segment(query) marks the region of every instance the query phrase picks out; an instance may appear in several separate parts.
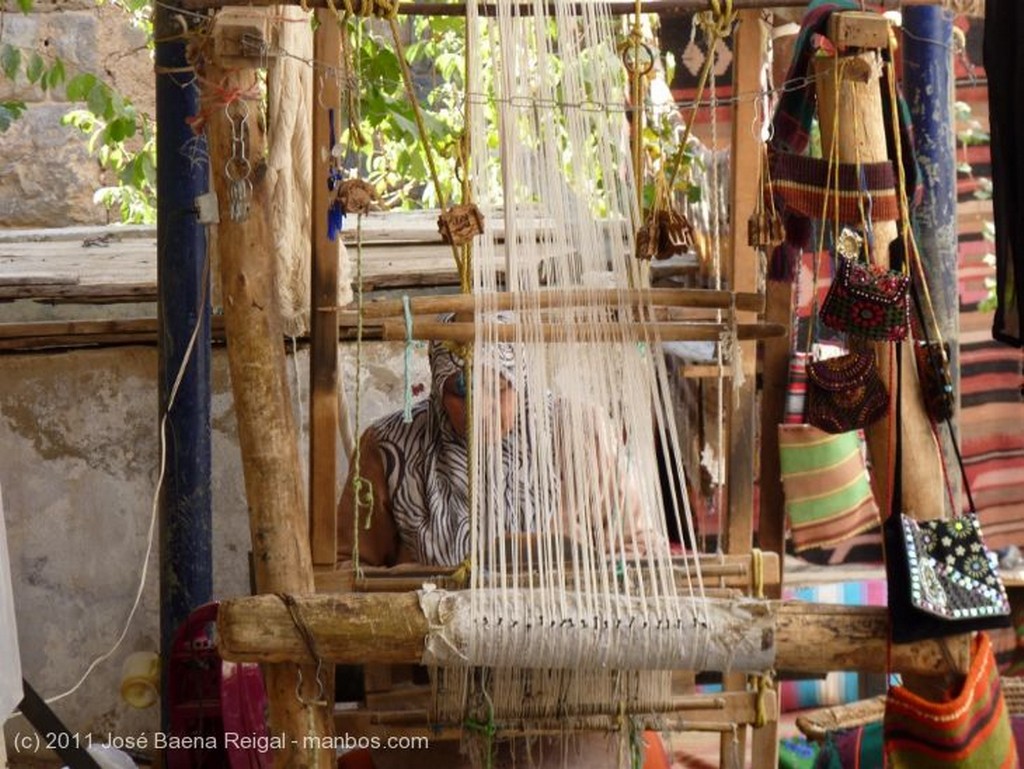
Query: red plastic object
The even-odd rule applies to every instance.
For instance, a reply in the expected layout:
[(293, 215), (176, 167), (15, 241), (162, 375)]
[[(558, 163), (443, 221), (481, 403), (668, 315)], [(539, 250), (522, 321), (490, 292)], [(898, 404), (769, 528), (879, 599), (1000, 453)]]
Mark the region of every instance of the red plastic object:
[(227, 767), (231, 769), (271, 769), (272, 757), (266, 719), (267, 701), (259, 665), (230, 663), (220, 659), (216, 646), (216, 621), (218, 604), (214, 602), (199, 607), (191, 613), (175, 634), (168, 662), (168, 682), (169, 730), (166, 740), (166, 766), (170, 769), (199, 769)]

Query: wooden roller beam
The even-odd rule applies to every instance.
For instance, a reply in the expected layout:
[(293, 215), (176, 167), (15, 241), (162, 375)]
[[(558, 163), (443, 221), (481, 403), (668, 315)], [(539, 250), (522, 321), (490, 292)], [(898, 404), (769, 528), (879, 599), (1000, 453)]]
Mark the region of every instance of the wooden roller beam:
[[(629, 711), (608, 713), (583, 714), (574, 712), (560, 713), (557, 722), (519, 714), (503, 723), (502, 717), (495, 717), (495, 725), (504, 737), (562, 733), (570, 728), (614, 732), (633, 722), (643, 728), (661, 731), (700, 731), (729, 732), (737, 724), (753, 724), (758, 716), (758, 695), (754, 692), (730, 692), (718, 694), (679, 698), (671, 706), (650, 708), (634, 714)], [(439, 740), (460, 738), (462, 726), (431, 722), (427, 709), (381, 710), (368, 709), (341, 711), (335, 717), (336, 733), (386, 737), (398, 734), (409, 736), (419, 735)], [(762, 703), (762, 716), (774, 719), (778, 717), (777, 698), (773, 692), (767, 692)], [(624, 713), (632, 718), (622, 720)]]
[[(416, 591), (427, 581), (447, 591), (466, 587), (464, 569), (457, 567), (431, 567), (418, 564), (404, 564), (394, 567), (362, 566), (361, 576), (357, 578), (349, 562), (334, 569), (314, 571), (316, 593), (361, 592), (395, 592)], [(672, 559), (677, 588), (685, 593), (694, 584), (699, 571), (706, 591), (712, 586), (723, 588), (742, 588), (748, 592), (757, 587), (752, 578), (752, 559), (750, 555), (735, 555), (717, 554), (700, 556), (698, 569), (691, 558), (680, 557)], [(763, 586), (777, 585), (781, 579), (779, 554), (764, 552), (762, 556)]]
[[(764, 308), (764, 296), (756, 293), (732, 293), (724, 290), (655, 288), (646, 290), (582, 289), (563, 291), (545, 290), (527, 293), (501, 293), (489, 295), (483, 299), (489, 310), (506, 311), (520, 307), (535, 308), (599, 305), (613, 306), (619, 303), (628, 303), (633, 306), (644, 305), (720, 309), (729, 309), (735, 299), (736, 310), (762, 312)], [(433, 296), (413, 297), (409, 299), (412, 315), (424, 315), (451, 312), (473, 312), (481, 298), (469, 293)], [(404, 314), (404, 306), (402, 300), (386, 299), (363, 304), (363, 318), (397, 318)]]
[[(416, 593), (352, 593), (300, 597), (295, 600), (324, 660), (341, 663), (417, 663), (422, 659), (429, 628)], [(888, 616), (886, 607), (858, 607), (785, 601), (765, 602), (775, 614), (776, 668), (798, 674), (822, 674), (839, 669), (881, 673), (887, 670)], [(221, 655), (227, 660), (257, 662), (310, 661), (307, 651), (282, 600), (273, 594), (228, 600), (221, 604), (218, 621)], [(892, 667), (895, 672), (937, 675), (950, 671), (965, 673), (969, 665), (969, 651), (965, 636), (944, 642), (929, 641), (892, 646)]]
[[(655, 13), (665, 16), (679, 15), (694, 11), (706, 10), (710, 7), (709, 0), (643, 0), (640, 5), (642, 13)], [(398, 5), (398, 14), (412, 16), (465, 16), (465, 3), (405, 2)], [(279, 0), (185, 0), (183, 7), (194, 10), (242, 5), (261, 7), (279, 4)], [(732, 0), (732, 8), (737, 9), (763, 9), (779, 7), (806, 7), (810, 0)], [(875, 0), (875, 5), (893, 8), (908, 5), (940, 5), (944, 0)], [(615, 15), (630, 15), (635, 13), (636, 3), (632, 1), (625, 2), (621, 1), (610, 3), (610, 14)], [(515, 10), (516, 16), (532, 16), (536, 11), (531, 3), (522, 3)], [(496, 4), (487, 4), (480, 7), (477, 13), (481, 16), (496, 16)], [(305, 7), (316, 8), (329, 8), (328, 0), (308, 0)], [(357, 0), (353, 5), (356, 11), (362, 6)], [(554, 13), (552, 3), (547, 10), (550, 15)], [(574, 13), (580, 13), (580, 5)], [(299, 4), (296, 0), (290, 4)]]
[[(639, 321), (629, 327), (666, 341), (717, 341), (729, 330), (727, 325), (714, 323), (699, 323), (645, 322)], [(574, 326), (574, 333), (570, 338), (564, 324), (544, 324), (530, 331), (539, 331), (530, 341), (579, 344), (589, 342), (609, 343), (623, 340), (621, 330), (614, 324), (590, 326), (581, 332), (580, 326)], [(447, 323), (413, 319), (411, 339), (423, 341), (447, 341), (459, 343), (472, 343), (476, 341), (476, 324), (465, 322)], [(399, 320), (363, 324), (363, 339), (369, 341), (406, 341), (408, 337), (405, 322)], [(736, 324), (737, 334), (740, 341), (780, 337), (788, 334), (788, 328), (781, 324)], [(493, 341), (502, 342), (522, 341), (522, 330), (510, 324), (493, 326)]]

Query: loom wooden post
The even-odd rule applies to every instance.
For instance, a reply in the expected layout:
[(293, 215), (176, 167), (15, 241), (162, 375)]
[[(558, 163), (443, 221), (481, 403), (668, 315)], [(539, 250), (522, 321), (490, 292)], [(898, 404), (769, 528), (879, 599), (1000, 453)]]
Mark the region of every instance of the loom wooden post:
[[(784, 495), (781, 480), (781, 468), (777, 427), (784, 418), (790, 356), (790, 340), (788, 336), (765, 340), (762, 356), (762, 376), (759, 493), (759, 507), (758, 538), (760, 547), (767, 552), (773, 552), (783, 557), (785, 545)], [(766, 280), (765, 322), (788, 324), (794, 310), (792, 282), (784, 280)], [(769, 597), (781, 597), (784, 572), (782, 581), (767, 588)]]
[[(298, 597), (297, 604), (324, 660), (346, 663), (418, 663), (424, 655), (424, 641), (431, 628), (415, 592), (326, 594)], [(888, 614), (886, 607), (852, 606), (773, 600), (766, 605), (775, 615), (774, 639), (777, 669), (804, 674), (822, 674), (836, 670), (887, 672)], [(277, 596), (261, 595), (223, 601), (218, 620), (221, 655), (227, 660), (262, 662), (308, 661), (308, 652), (281, 600)], [(892, 646), (892, 670), (937, 675), (951, 669), (942, 641), (925, 641), (913, 644), (901, 644)], [(965, 672), (969, 663), (967, 644), (950, 643), (948, 652), (954, 672)], [(685, 628), (679, 631), (682, 644), (690, 642)], [(728, 637), (729, 628), (721, 627), (721, 637)]]
[[(889, 160), (883, 109), (883, 97), (880, 76), (880, 54), (872, 51), (851, 56), (816, 59), (816, 71), (823, 154), (828, 157), (834, 142), (838, 143), (839, 162), (869, 163)], [(924, 519), (941, 516), (944, 509), (941, 460), (929, 420), (924, 411), (912, 350), (907, 344), (901, 345), (903, 370), (901, 408), (903, 461), (901, 468), (902, 510)], [(889, 420), (882, 420), (867, 430), (876, 499), (885, 516), (892, 486), (889, 470), (891, 443)], [(873, 226), (875, 243), (874, 259), (882, 265), (889, 265), (889, 246), (897, 237), (896, 222), (875, 222)], [(883, 382), (890, 381), (890, 344), (878, 344), (876, 353)], [(836, 92), (836, 66), (843, 75)]]
[[(252, 102), (245, 130), (252, 171), (252, 196), (250, 213), (242, 222), (231, 219), (229, 184), (223, 170), (232, 150), (232, 127), (223, 105), (210, 111), (208, 126), (210, 166), (219, 203), (219, 247), (227, 349), (249, 511), (256, 586), (260, 592), (304, 595), (314, 591), (298, 439), (289, 399), (282, 327), (274, 284), (274, 263), (268, 229), (267, 192), (263, 159), (266, 139), (256, 100)], [(302, 735), (329, 736), (331, 727), (329, 708), (310, 704), (317, 696), (315, 666), (302, 665), (304, 702), (296, 696), (300, 668), (293, 664), (269, 664), (263, 668), (270, 708), (270, 733), (284, 732), (297, 738), (275, 754), (275, 766), (327, 769), (334, 763), (334, 752), (303, 749)], [(248, 92), (258, 80), (254, 69), (226, 69), (214, 64), (207, 67), (204, 82), (217, 84), (217, 91), (206, 94), (213, 105), (224, 99), (216, 94)]]
[[(741, 383), (730, 379), (725, 397), (728, 455), (724, 551), (729, 554), (749, 552), (752, 548), (754, 527), (755, 423), (756, 377), (750, 376)], [(750, 128), (756, 121), (754, 99), (740, 99), (734, 105), (732, 119), (731, 202), (732, 222), (742, 222), (754, 210), (760, 191), (758, 174), (749, 172), (758, 166), (761, 158), (760, 139), (754, 136)], [(734, 34), (734, 93), (755, 93), (760, 91), (764, 60), (766, 30), (758, 10), (739, 12)], [(758, 251), (749, 245), (744, 232), (734, 224), (732, 228), (730, 254), (725, 277), (730, 290), (756, 292), (761, 261)], [(723, 765), (732, 751), (745, 757), (747, 732), (745, 728), (736, 733), (721, 735), (720, 754)], [(767, 750), (761, 755), (752, 755), (754, 769), (770, 769), (778, 764), (775, 751)], [(741, 690), (747, 687), (746, 675), (729, 674), (723, 677), (723, 685), (729, 690)], [(743, 361), (756, 360), (757, 342), (742, 342), (732, 354), (740, 354)], [(754, 730), (768, 733), (757, 740), (760, 744), (777, 742), (777, 720)], [(736, 311), (735, 323), (756, 321), (754, 314)]]
[[(328, 210), (334, 194), (327, 187), (331, 156), (329, 116), (328, 109), (313, 109), (312, 217), (313, 221), (310, 330), (311, 334), (310, 367), (309, 463), (310, 543), (313, 565), (332, 568), (336, 559), (337, 442), (339, 417), (338, 396), (338, 272), (340, 240), (331, 240), (328, 235)], [(341, 32), (337, 19), (329, 10), (318, 10), (316, 14), (319, 24), (314, 34), (314, 58), (328, 70), (341, 71)], [(315, 101), (331, 107), (341, 104), (338, 77), (324, 77), (313, 87), (322, 92)]]

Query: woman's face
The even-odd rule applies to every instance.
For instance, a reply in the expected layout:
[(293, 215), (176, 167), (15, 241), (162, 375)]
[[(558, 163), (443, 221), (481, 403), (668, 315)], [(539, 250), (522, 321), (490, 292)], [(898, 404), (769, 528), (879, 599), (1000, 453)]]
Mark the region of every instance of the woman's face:
[[(515, 392), (510, 384), (504, 377), (489, 372), (485, 372), (485, 385), (474, 406), (476, 413), (495, 413), (496, 408), (500, 421), (501, 436), (505, 436), (511, 431), (514, 425), (516, 399)], [(457, 433), (465, 438), (467, 430), (466, 387), (463, 373), (459, 372), (449, 377), (445, 382), (442, 392), (442, 403), (450, 422)], [(497, 376), (497, 395), (494, 383), (486, 379), (491, 376)], [(492, 403), (495, 396), (499, 403)]]

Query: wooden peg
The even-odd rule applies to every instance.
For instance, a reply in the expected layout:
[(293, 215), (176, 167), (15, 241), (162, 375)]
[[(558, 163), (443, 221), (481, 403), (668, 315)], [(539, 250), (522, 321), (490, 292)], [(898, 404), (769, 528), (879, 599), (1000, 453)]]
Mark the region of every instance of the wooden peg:
[(884, 49), (888, 47), (889, 33), (889, 20), (878, 13), (855, 11), (832, 13), (829, 19), (828, 37), (840, 53), (855, 49)]

